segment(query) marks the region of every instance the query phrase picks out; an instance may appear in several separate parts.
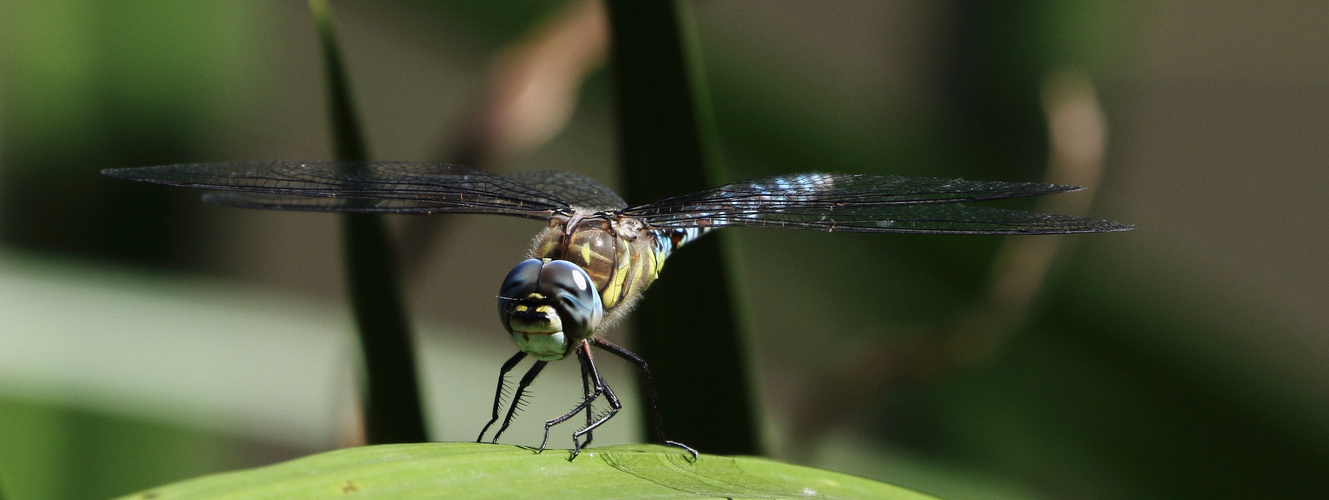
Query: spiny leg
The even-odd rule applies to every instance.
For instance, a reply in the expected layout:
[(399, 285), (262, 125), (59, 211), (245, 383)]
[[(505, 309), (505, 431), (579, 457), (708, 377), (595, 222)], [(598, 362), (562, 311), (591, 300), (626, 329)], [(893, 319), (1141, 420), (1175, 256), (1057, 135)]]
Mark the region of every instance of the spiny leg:
[(694, 462), (698, 459), (698, 452), (687, 445), (667, 439), (664, 430), (656, 393), (651, 373), (645, 360), (628, 350), (622, 347), (600, 338), (592, 338), (587, 341), (634, 364), (644, 373), (652, 415), (659, 437), (665, 444), (681, 448), (691, 453)]
[(603, 392), (611, 407), (595, 421), (591, 423), (592, 418), (589, 405), (587, 408), (587, 413), (588, 425), (580, 430), (573, 433), (574, 447), (571, 458), (575, 458), (579, 453), (582, 448), (588, 446), (590, 441), (589, 437), (583, 442), (579, 442), (579, 438), (584, 435), (589, 436), (595, 428), (603, 424), (618, 413), (622, 407), (620, 400), (618, 399), (610, 386), (599, 376), (598, 372), (592, 364), (591, 369), (598, 386)]
[[(589, 345), (584, 342), (575, 348), (584, 373), (589, 373), (592, 390), (587, 393), (581, 403), (563, 415), (554, 419), (546, 421), (545, 435), (540, 448), (542, 451), (546, 446), (551, 428), (569, 419), (584, 410), (588, 410), (593, 401), (604, 392), (604, 384), (593, 364)], [(574, 458), (577, 453), (574, 451)]]
[(503, 423), (499, 430), (495, 434), (492, 442), (496, 443), (500, 436), (509, 426), (521, 405), (524, 394), (526, 389), (540, 373), (548, 363), (548, 361), (536, 361), (534, 365), (530, 368), (520, 381), (515, 392), (508, 411)]
[(491, 420), (483, 427), (481, 432), (477, 439), (477, 443), (483, 442), (483, 436), (487, 431), (499, 418), (499, 412), (502, 402), (502, 398), (506, 380), (506, 374), (510, 371), (523, 359), (528, 355), (524, 352), (518, 352), (503, 364), (500, 370), (496, 392), (493, 405)]

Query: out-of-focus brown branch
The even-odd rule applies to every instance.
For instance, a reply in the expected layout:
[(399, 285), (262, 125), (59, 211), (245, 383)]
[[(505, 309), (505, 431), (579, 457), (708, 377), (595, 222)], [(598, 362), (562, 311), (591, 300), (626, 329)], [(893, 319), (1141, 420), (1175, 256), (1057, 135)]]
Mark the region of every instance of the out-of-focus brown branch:
[[(853, 408), (878, 399), (899, 384), (928, 379), (969, 367), (988, 359), (1014, 332), (1018, 331), (1037, 310), (1050, 275), (1068, 255), (1074, 239), (1058, 237), (1006, 237), (995, 256), (984, 291), (969, 311), (956, 315), (952, 320), (920, 332), (904, 343), (891, 343), (871, 338), (871, 347), (856, 343), (826, 375), (816, 379), (826, 382), (808, 390), (809, 396), (799, 404), (793, 423), (791, 447), (797, 449), (837, 422), (836, 416), (854, 413)], [(1044, 182), (1084, 186), (1097, 186), (1103, 168), (1107, 131), (1106, 122), (1091, 81), (1081, 73), (1061, 71), (1046, 77), (1042, 91), (1042, 103), (1049, 130), (1049, 163)], [(1080, 216), (1087, 212), (1093, 196), (1075, 195), (1039, 198), (1036, 211)]]
[[(938, 335), (949, 339), (950, 366), (963, 366), (985, 359), (1011, 334), (1023, 325), (1036, 310), (1050, 274), (1068, 256), (1075, 239), (1059, 237), (1006, 237), (996, 254), (983, 297), (974, 311), (941, 328)], [(1096, 187), (1102, 174), (1107, 136), (1106, 122), (1091, 81), (1084, 74), (1061, 71), (1046, 77), (1042, 91), (1042, 102), (1049, 135), (1049, 165), (1043, 180), (1049, 183)], [(1045, 196), (1037, 201), (1036, 211), (1082, 216), (1087, 212), (1093, 196)]]
[(498, 158), (525, 154), (545, 143), (565, 127), (578, 100), (580, 85), (590, 73), (604, 64), (607, 50), (607, 26), (602, 3), (597, 0), (582, 0), (571, 4), (525, 38), (502, 51), (495, 59), (485, 97), (473, 120), (473, 133), (455, 156), (469, 164), (484, 164)]
[[(509, 160), (523, 156), (547, 142), (566, 126), (578, 100), (580, 86), (586, 77), (605, 63), (608, 34), (604, 10), (600, 0), (580, 0), (569, 4), (524, 37), (514, 42), (498, 54), (492, 62), (487, 86), (472, 112), (464, 118), (466, 132), (459, 139), (451, 138), (444, 141), (439, 160), (482, 168), (500, 159)], [(408, 269), (417, 267), (441, 228), (439, 218), (411, 218), (405, 228), (402, 246), (402, 262)], [(417, 274), (406, 271), (406, 277)]]

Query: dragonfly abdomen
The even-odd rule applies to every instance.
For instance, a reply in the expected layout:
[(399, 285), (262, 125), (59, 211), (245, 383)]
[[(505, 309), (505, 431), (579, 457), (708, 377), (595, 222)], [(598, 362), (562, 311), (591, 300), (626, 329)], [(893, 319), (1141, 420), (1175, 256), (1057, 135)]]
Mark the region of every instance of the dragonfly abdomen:
[(713, 228), (708, 227), (704, 228), (694, 227), (688, 228), (678, 228), (654, 229), (650, 231), (655, 237), (655, 251), (660, 257), (660, 263), (672, 253), (672, 251), (690, 242), (711, 231)]

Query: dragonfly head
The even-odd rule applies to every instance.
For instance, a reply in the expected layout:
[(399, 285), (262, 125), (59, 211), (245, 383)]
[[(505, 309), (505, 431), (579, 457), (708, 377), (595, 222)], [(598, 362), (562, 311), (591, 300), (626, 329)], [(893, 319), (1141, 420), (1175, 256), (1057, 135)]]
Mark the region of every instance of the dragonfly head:
[(501, 287), (498, 302), (501, 321), (521, 350), (542, 361), (561, 360), (579, 343), (593, 334), (603, 318), (603, 306), (598, 292), (585, 271), (571, 262), (561, 260), (529, 259), (520, 263), (507, 275)]

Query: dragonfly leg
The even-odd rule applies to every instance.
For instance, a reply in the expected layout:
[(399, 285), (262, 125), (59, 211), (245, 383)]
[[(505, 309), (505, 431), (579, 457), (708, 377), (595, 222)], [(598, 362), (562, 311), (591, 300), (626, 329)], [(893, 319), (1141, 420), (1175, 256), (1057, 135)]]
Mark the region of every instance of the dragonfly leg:
[(644, 374), (653, 419), (659, 438), (667, 445), (675, 446), (683, 449), (690, 453), (694, 462), (699, 458), (698, 451), (684, 444), (669, 440), (665, 434), (659, 408), (658, 401), (651, 373), (648, 365), (644, 359), (622, 347), (600, 338), (596, 337), (588, 340), (593, 345), (616, 355), (636, 365)]
[(548, 363), (548, 361), (536, 361), (519, 382), (508, 411), (502, 425), (495, 435), (492, 442), (496, 443), (500, 436), (509, 426), (522, 404), (522, 399), (527, 388), (541, 372)]
[[(587, 365), (583, 364), (581, 367), (583, 390), (585, 397), (589, 397), (593, 395), (592, 380), (592, 375)], [(590, 428), (593, 422), (593, 406), (588, 405), (585, 412), (586, 418), (586, 427)], [(593, 438), (593, 433), (587, 431), (582, 446), (588, 446), (591, 442)]]
[[(574, 458), (579, 454), (581, 449), (589, 445), (590, 441), (589, 437), (593, 430), (606, 422), (620, 411), (622, 407), (621, 403), (607, 383), (599, 376), (598, 372), (593, 372), (594, 378), (599, 388), (604, 394), (607, 400), (610, 405), (610, 409), (605, 412), (596, 419), (592, 419), (592, 413), (589, 407), (587, 409), (587, 418), (588, 422), (587, 426), (573, 433), (574, 448), (570, 459)], [(584, 441), (578, 441), (583, 435), (588, 436)]]
[(476, 442), (483, 442), (483, 436), (494, 423), (498, 420), (500, 408), (502, 404), (503, 393), (506, 386), (506, 374), (512, 370), (519, 362), (528, 355), (524, 352), (519, 352), (503, 364), (500, 370), (497, 387), (492, 410), (492, 418), (483, 428)]
[[(571, 418), (581, 411), (588, 411), (594, 400), (604, 393), (604, 385), (592, 360), (589, 345), (583, 342), (577, 348), (577, 355), (582, 366), (583, 372), (589, 376), (591, 390), (585, 395), (583, 401), (571, 410), (557, 418), (546, 421), (545, 435), (540, 448), (542, 450), (546, 447), (550, 431), (554, 425), (555, 426)], [(575, 447), (573, 457), (579, 452), (579, 446)], [(574, 438), (574, 445), (578, 444)]]

